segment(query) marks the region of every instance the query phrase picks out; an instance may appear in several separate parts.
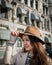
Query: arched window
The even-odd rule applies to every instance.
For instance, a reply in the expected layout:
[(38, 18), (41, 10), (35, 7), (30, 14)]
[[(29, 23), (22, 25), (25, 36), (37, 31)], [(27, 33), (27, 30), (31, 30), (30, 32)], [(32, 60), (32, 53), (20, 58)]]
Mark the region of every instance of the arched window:
[(16, 43), (17, 43), (17, 47), (22, 47), (22, 39), (19, 37), (18, 36)]

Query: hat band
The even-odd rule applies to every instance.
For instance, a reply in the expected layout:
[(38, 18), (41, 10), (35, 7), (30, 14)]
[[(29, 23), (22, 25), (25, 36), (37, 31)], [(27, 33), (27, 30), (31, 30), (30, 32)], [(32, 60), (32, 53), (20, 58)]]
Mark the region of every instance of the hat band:
[(28, 33), (32, 34), (33, 33), (27, 32), (24, 33)]
[(25, 33), (29, 33), (29, 34), (33, 35), (33, 34), (29, 32), (25, 32)]
[(23, 33), (28, 33), (33, 36), (40, 38), (40, 37), (37, 36), (29, 32), (25, 32)]

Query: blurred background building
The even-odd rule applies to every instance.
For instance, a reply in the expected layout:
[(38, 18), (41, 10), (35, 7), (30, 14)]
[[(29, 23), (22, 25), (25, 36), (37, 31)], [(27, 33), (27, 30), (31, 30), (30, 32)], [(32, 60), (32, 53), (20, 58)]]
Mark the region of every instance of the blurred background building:
[[(13, 31), (18, 31), (23, 32), (27, 26), (32, 25), (38, 27), (40, 30), (42, 35), (41, 36), (42, 38), (45, 42), (47, 48), (51, 48), (52, 46), (52, 0), (0, 0), (0, 57), (4, 56), (1, 54), (4, 54), (3, 50), (4, 51), (3, 49), (6, 47), (7, 41), (8, 40), (10, 39), (10, 32)], [(17, 47), (20, 48), (22, 47), (21, 39), (20, 38), (16, 41), (18, 42)]]
[(52, 0), (48, 0), (49, 2), (48, 1), (49, 7), (49, 14), (51, 22), (51, 34), (52, 32)]

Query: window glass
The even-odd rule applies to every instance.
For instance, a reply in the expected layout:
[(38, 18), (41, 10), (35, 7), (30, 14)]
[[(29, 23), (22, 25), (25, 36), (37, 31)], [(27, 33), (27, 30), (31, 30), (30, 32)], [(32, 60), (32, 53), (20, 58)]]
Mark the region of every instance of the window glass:
[(3, 18), (7, 18), (8, 20), (8, 14), (7, 9), (3, 8), (1, 8), (0, 11), (0, 17)]
[(27, 13), (25, 17), (24, 18), (25, 23), (28, 25), (30, 24), (29, 21), (29, 11), (27, 11)]
[(22, 0), (17, 0), (20, 1)]
[(6, 41), (2, 41), (1, 39), (0, 43), (0, 47), (6, 47)]
[(22, 39), (19, 37), (16, 42), (17, 42), (17, 47), (22, 47)]
[(30, 4), (33, 9), (33, 0), (31, 0), (30, 3)]
[(46, 31), (46, 20), (45, 18), (44, 25)]
[(46, 15), (48, 15), (48, 8), (46, 8)]
[(47, 21), (47, 28), (49, 32), (50, 30), (49, 21)]
[(43, 4), (43, 14), (45, 14), (45, 6)]
[(25, 4), (27, 4), (27, 0), (24, 0)]
[(38, 10), (38, 1), (35, 1), (36, 5), (36, 9)]
[(31, 20), (33, 26), (35, 26), (34, 20)]
[(37, 21), (37, 27), (41, 28), (40, 27), (40, 23), (41, 22)]

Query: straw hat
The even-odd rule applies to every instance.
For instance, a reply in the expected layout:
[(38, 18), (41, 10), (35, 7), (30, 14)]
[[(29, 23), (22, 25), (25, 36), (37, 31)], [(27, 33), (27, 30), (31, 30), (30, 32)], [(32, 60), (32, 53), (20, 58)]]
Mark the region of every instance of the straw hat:
[(41, 38), (41, 33), (39, 29), (33, 26), (28, 26), (24, 32), (25, 33), (20, 33), (20, 35), (18, 36), (22, 37), (22, 35), (29, 35), (33, 37), (33, 38), (37, 38), (34, 40), (38, 39), (37, 40), (43, 44), (44, 44), (44, 42)]

